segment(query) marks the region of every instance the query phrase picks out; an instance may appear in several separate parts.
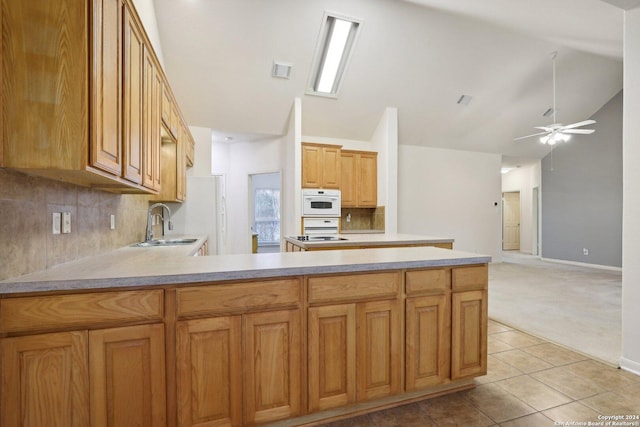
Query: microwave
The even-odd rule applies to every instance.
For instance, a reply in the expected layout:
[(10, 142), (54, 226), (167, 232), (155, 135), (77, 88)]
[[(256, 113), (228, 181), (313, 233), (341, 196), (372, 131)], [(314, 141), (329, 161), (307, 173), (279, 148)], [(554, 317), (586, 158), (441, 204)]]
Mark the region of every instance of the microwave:
[(340, 190), (322, 189), (302, 189), (302, 217), (326, 217), (328, 218), (341, 216), (341, 195)]

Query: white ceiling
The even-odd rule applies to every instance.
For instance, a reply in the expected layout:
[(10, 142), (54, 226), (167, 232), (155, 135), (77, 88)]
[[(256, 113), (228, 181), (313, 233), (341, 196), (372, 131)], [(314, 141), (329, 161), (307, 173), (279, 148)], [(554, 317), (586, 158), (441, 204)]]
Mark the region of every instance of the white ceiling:
[[(303, 135), (362, 140), (369, 140), (385, 108), (398, 107), (399, 143), (496, 153), (511, 157), (516, 164), (522, 159), (543, 157), (549, 148), (532, 139), (514, 142), (512, 138), (533, 133), (533, 127), (551, 123), (541, 115), (552, 104), (552, 73), (550, 53), (557, 50), (557, 102), (559, 122), (568, 123), (588, 118), (622, 89), (622, 7), (635, 7), (640, 0), (408, 0), (154, 0), (166, 70), (175, 94), (189, 124), (211, 128), (223, 134), (280, 135), (286, 128), (294, 97), (302, 98)], [(304, 95), (321, 20), (325, 9), (362, 19), (364, 24), (337, 100)], [(294, 64), (291, 80), (272, 78), (270, 74), (274, 59)], [(462, 93), (474, 96), (468, 107), (455, 104)]]

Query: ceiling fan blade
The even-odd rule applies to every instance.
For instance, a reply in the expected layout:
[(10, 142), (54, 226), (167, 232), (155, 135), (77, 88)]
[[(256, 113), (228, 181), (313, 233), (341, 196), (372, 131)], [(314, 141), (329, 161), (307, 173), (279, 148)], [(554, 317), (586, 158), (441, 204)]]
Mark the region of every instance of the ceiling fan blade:
[(584, 121), (583, 121), (564, 126), (562, 126), (561, 131), (565, 129), (570, 129), (583, 126), (593, 124), (597, 122), (594, 120), (586, 120)]
[(514, 138), (514, 141), (523, 139), (527, 138), (541, 135), (545, 135), (549, 133), (550, 132), (541, 132), (539, 133), (533, 134), (516, 138)]
[(595, 132), (595, 130), (591, 129), (565, 129), (567, 130), (563, 130), (562, 133), (571, 134), (591, 134)]
[(553, 127), (545, 126), (535, 126), (534, 128), (543, 130), (547, 132), (551, 132), (555, 129)]

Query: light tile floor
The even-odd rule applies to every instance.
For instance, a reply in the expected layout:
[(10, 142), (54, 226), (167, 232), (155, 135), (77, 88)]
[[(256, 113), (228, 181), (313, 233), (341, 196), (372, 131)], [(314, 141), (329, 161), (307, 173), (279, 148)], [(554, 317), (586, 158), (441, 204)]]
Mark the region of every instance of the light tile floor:
[[(488, 352), (488, 374), (476, 379), (477, 388), (412, 404), (328, 424), (332, 427), (354, 426), (375, 427), (406, 426), (501, 426), (508, 427), (527, 426), (538, 427), (568, 425), (585, 425), (602, 422), (606, 426), (603, 416), (640, 416), (640, 376), (621, 370), (493, 321), (489, 321)], [(623, 420), (630, 423), (616, 425), (640, 426), (640, 418)]]

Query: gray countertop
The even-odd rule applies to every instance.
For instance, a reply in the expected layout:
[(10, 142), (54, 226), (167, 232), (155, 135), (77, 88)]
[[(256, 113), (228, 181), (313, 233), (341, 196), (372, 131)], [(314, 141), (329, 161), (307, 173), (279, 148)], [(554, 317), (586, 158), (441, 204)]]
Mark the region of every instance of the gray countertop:
[(71, 262), (43, 271), (11, 279), (0, 281), (0, 295), (5, 294), (92, 289), (106, 289), (173, 284), (187, 284), (191, 283), (331, 273), (343, 273), (397, 269), (489, 263), (492, 259), (488, 256), (432, 247), (414, 247), (284, 253), (246, 254), (196, 257), (192, 256), (205, 240), (201, 236), (195, 244), (183, 246), (141, 248), (128, 246), (108, 253)]
[(326, 247), (338, 247), (360, 246), (387, 246), (417, 244), (453, 243), (455, 239), (421, 235), (392, 233), (344, 233), (337, 236), (343, 240), (319, 241), (300, 241), (294, 236), (288, 236), (284, 239), (303, 248)]

